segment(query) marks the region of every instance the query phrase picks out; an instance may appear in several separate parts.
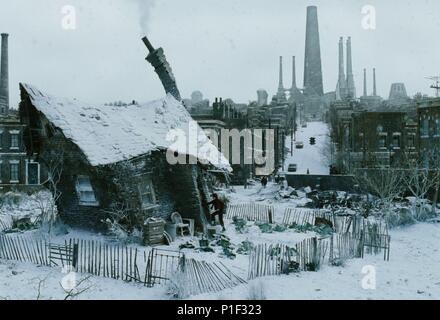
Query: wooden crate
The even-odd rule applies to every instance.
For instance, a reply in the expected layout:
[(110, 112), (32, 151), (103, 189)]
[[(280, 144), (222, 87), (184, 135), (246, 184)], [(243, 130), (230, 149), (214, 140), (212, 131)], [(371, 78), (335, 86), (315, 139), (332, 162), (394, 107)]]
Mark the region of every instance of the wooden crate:
[(162, 219), (149, 218), (145, 223), (143, 227), (143, 241), (144, 245), (157, 245), (164, 244), (164, 237), (165, 221)]

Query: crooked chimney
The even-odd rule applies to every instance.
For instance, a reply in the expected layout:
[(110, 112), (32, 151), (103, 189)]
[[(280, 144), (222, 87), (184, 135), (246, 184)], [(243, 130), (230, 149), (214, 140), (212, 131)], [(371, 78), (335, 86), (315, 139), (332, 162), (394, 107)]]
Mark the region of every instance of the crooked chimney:
[(148, 49), (149, 53), (146, 59), (154, 68), (160, 79), (166, 92), (172, 94), (177, 101), (181, 101), (180, 93), (177, 86), (176, 81), (171, 68), (165, 57), (164, 50), (161, 48), (155, 49), (150, 42), (146, 36), (142, 40)]
[(8, 62), (8, 34), (2, 32), (1, 37), (1, 52), (0, 75), (0, 114), (7, 114), (9, 110), (9, 85)]

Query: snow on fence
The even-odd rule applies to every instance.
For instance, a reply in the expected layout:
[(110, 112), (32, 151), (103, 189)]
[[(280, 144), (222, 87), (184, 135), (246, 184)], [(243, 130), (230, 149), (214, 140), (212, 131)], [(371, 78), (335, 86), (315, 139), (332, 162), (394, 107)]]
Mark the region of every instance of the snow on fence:
[(37, 264), (42, 265), (50, 266), (49, 254), (46, 239), (42, 238), (38, 238), (26, 236), (21, 236), (0, 234), (0, 258), (8, 260), (14, 260), (22, 262), (29, 262)]
[(363, 258), (363, 244), (362, 239), (350, 233), (345, 233), (341, 234), (335, 233), (330, 236), (329, 240), (330, 244), (329, 257), (329, 263), (333, 265), (340, 264), (344, 262), (345, 260), (355, 258)]
[(182, 252), (170, 250), (153, 248), (149, 254), (145, 283), (150, 287), (157, 285), (164, 285), (169, 284), (177, 286), (180, 285), (176, 282), (183, 282), (184, 288), (187, 293), (194, 295), (211, 292), (215, 292), (230, 288), (247, 282), (233, 273), (222, 263), (209, 263), (185, 257)]
[(183, 253), (179, 251), (170, 250), (153, 248), (149, 253), (147, 266), (145, 283), (150, 287), (154, 286), (156, 284), (167, 284), (170, 280), (171, 276), (178, 271), (179, 265), (184, 257)]
[(384, 256), (384, 260), (389, 261), (390, 253), (390, 247), (391, 237), (386, 234), (381, 234), (373, 230), (373, 231), (370, 230), (361, 236), (363, 247), (362, 256), (363, 258), (364, 253), (371, 254), (378, 254), (383, 251)]
[(149, 286), (168, 284), (176, 274), (183, 273), (188, 283), (188, 290), (193, 294), (198, 294), (210, 292), (215, 292), (241, 284), (246, 282), (231, 272), (223, 263), (208, 263), (186, 258), (182, 252), (170, 250), (153, 248), (144, 250), (123, 245), (111, 244), (101, 241), (78, 239), (65, 240), (63, 244), (50, 243), (47, 239), (21, 235), (0, 235), (0, 258), (54, 267), (71, 267), (78, 272), (87, 273), (98, 276), (122, 280), (128, 282), (134, 281)]
[(0, 235), (0, 258), (25, 262), (54, 267), (62, 267), (69, 266), (78, 272), (127, 281), (135, 281), (144, 283), (147, 261), (146, 251), (126, 246), (114, 245), (99, 241), (73, 239), (67, 240), (62, 244), (50, 243), (46, 238), (38, 238), (20, 235)]
[(366, 233), (367, 230), (373, 231), (384, 235), (388, 235), (388, 227), (387, 223), (383, 220), (375, 218), (373, 219), (369, 218), (365, 218), (359, 215), (334, 215), (333, 219), (335, 232), (340, 233), (350, 233), (355, 234), (359, 237), (362, 233)]
[(216, 262), (208, 263), (204, 261), (198, 261), (194, 259), (187, 259), (183, 258), (180, 267), (180, 275), (185, 279), (186, 289), (189, 294), (196, 295), (206, 293), (218, 292), (247, 282), (233, 273), (224, 265), (220, 261), (218, 265)]
[(328, 248), (328, 242), (315, 238), (306, 239), (292, 247), (286, 245), (280, 244), (273, 245), (261, 244), (255, 247), (252, 251), (249, 257), (249, 268), (248, 279), (250, 280), (258, 277), (275, 275), (288, 274), (292, 272), (307, 271), (318, 271), (326, 256)]
[(357, 258), (363, 258), (365, 253), (370, 254), (378, 254), (383, 252), (384, 260), (388, 261), (390, 253), (390, 236), (377, 233), (377, 229), (364, 229), (367, 231), (359, 235), (351, 233), (334, 233), (328, 237), (319, 239), (315, 238), (317, 237), (306, 239), (292, 247), (280, 244), (273, 245), (261, 244), (254, 247), (249, 256), (249, 268), (248, 279), (250, 280), (259, 277), (286, 274), (293, 272), (306, 271), (318, 271), (323, 264), (337, 265), (342, 263), (348, 259)]
[(316, 218), (322, 218), (334, 223), (333, 219), (334, 215), (330, 212), (326, 210), (314, 209), (310, 209), (286, 208), (283, 218), (282, 223), (285, 225), (290, 225), (294, 224), (303, 226), (309, 224), (314, 226)]
[(0, 232), (3, 232), (12, 229), (13, 223), (13, 221), (12, 216), (8, 215), (0, 215)]
[(290, 225), (294, 224), (303, 226), (308, 224), (312, 225), (316, 225), (316, 219), (319, 218), (324, 219), (332, 223), (333, 230), (337, 233), (351, 233), (359, 236), (368, 229), (377, 229), (377, 232), (381, 234), (388, 235), (388, 226), (385, 221), (378, 219), (365, 218), (359, 215), (338, 215), (327, 210), (319, 209), (288, 208), (287, 208), (286, 207), (282, 222), (285, 225)]
[(111, 244), (102, 241), (84, 240), (72, 240), (78, 247), (77, 265), (75, 267), (78, 272), (87, 273), (94, 275), (126, 281), (145, 282), (145, 272), (147, 264), (147, 251), (123, 245)]
[(272, 206), (260, 204), (252, 203), (242, 203), (244, 204), (230, 205), (228, 207), (226, 217), (228, 219), (232, 219), (235, 217), (244, 219), (248, 221), (255, 221), (269, 223), (273, 223), (274, 221), (273, 217), (274, 211), (274, 207)]

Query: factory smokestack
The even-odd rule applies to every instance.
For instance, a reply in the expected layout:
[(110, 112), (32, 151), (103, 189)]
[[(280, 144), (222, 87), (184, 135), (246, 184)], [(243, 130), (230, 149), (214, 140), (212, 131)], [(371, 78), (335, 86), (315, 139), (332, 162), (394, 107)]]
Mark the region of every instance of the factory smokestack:
[(282, 90), (284, 91), (283, 78), (283, 60), (282, 56), (280, 56), (279, 61), (279, 82), (278, 89), (279, 91)]
[(348, 37), (346, 45), (347, 55), (347, 95), (351, 98), (355, 98), (356, 96), (356, 92), (352, 67), (352, 56), (351, 41), (351, 37)]
[(281, 101), (285, 101), (286, 99), (285, 91), (283, 83), (283, 60), (282, 56), (280, 56), (279, 61), (279, 81), (277, 94), (277, 98)]
[(343, 37), (340, 37), (339, 42), (339, 73), (337, 87), (336, 91), (337, 97), (338, 100), (342, 100), (346, 98), (347, 93), (346, 86), (346, 80), (344, 68), (344, 54), (343, 41)]
[(297, 88), (296, 79), (296, 65), (295, 56), (292, 56), (292, 89)]
[(146, 36), (142, 40), (148, 49), (149, 53), (146, 59), (155, 69), (155, 71), (158, 75), (162, 83), (166, 93), (169, 93), (173, 95), (175, 99), (181, 101), (180, 93), (177, 87), (176, 81), (171, 68), (165, 57), (164, 50), (161, 48), (155, 49), (150, 42)]
[(290, 95), (289, 100), (294, 102), (298, 102), (298, 103), (302, 101), (302, 95), (301, 91), (297, 88), (296, 75), (296, 60), (295, 56), (292, 56), (292, 86), (290, 90)]
[(0, 79), (0, 114), (7, 114), (9, 110), (9, 86), (8, 63), (8, 34), (2, 32), (1, 37), (1, 55), (0, 74), (1, 78)]
[(318, 20), (317, 7), (315, 6), (309, 6), (307, 9), (306, 36), (305, 49), (304, 78), (304, 94), (307, 96), (323, 96), (323, 85), (322, 70), (321, 57), (320, 44)]
[(377, 96), (376, 85), (376, 70), (377, 69), (373, 68), (373, 96)]
[(366, 97), (367, 95), (367, 78), (366, 69), (364, 68), (363, 72), (364, 76), (363, 85), (363, 96)]

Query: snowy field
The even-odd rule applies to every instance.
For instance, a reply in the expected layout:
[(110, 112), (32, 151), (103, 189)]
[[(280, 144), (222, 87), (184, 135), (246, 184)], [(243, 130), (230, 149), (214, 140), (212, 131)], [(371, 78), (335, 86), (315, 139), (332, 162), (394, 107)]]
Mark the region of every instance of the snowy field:
[[(304, 272), (294, 275), (261, 278), (253, 281), (263, 286), (266, 299), (376, 299), (440, 299), (440, 224), (430, 224), (424, 223), (390, 231), (392, 240), (390, 261), (384, 261), (382, 256), (366, 255), (364, 259), (357, 259), (349, 260), (344, 267), (335, 267), (325, 266), (318, 272)], [(219, 294), (212, 294), (193, 297), (195, 299), (246, 299), (249, 295), (249, 286), (242, 285), (233, 289), (224, 291)], [(361, 284), (364, 276), (362, 270), (367, 264), (376, 268), (376, 289), (363, 289)]]
[[(253, 281), (263, 286), (265, 297), (269, 299), (440, 299), (440, 225), (423, 223), (391, 231), (392, 242), (390, 262), (383, 261), (382, 255), (374, 256), (367, 255), (364, 259), (349, 260), (344, 267), (335, 267), (325, 266), (318, 272), (304, 272), (292, 275), (261, 278)], [(65, 275), (59, 268), (38, 267), (34, 265), (0, 260), (0, 299), (37, 299), (39, 282), (44, 279), (40, 289), (40, 299), (63, 299), (66, 295), (60, 284)], [(81, 286), (90, 288), (78, 297), (78, 299), (168, 299), (165, 287), (146, 288), (142, 285), (126, 284), (119, 280), (115, 280), (98, 277), (91, 277)], [(249, 285), (242, 285), (235, 288), (212, 294), (207, 294), (191, 297), (191, 299), (249, 299)], [(367, 265), (376, 267), (376, 290), (366, 290), (362, 288), (361, 283), (363, 277), (362, 268)], [(78, 275), (78, 280), (83, 279), (87, 275)]]
[[(291, 139), (289, 135), (286, 140), (286, 147), (289, 151), (285, 163), (285, 169), (287, 172), (288, 164), (297, 164), (297, 170), (296, 174), (306, 174), (308, 168), (310, 174), (324, 175), (329, 174), (329, 164), (322, 154), (322, 150), (324, 149), (329, 138), (329, 132), (327, 124), (323, 122), (308, 122), (306, 129), (299, 126), (296, 137), (296, 141), (293, 142), (293, 157), (290, 152), (291, 148)], [(305, 146), (301, 149), (295, 148), (295, 142), (302, 142)], [(310, 137), (316, 138), (316, 144), (312, 146), (309, 142)]]
[[(424, 223), (390, 231), (391, 239), (391, 250), (390, 261), (384, 261), (382, 256), (365, 255), (364, 259), (348, 260), (344, 267), (323, 266), (318, 272), (303, 272), (286, 276), (266, 277), (251, 281), (248, 285), (242, 285), (220, 292), (189, 297), (192, 299), (249, 299), (251, 286), (262, 286), (265, 298), (270, 299), (440, 299), (440, 224)], [(0, 260), (0, 299), (64, 299), (66, 294), (61, 285), (66, 274), (59, 268), (40, 267), (31, 264)], [(81, 283), (80, 289), (88, 289), (74, 299), (170, 299), (166, 287), (160, 286), (149, 288), (132, 283), (126, 283), (122, 281), (93, 276)], [(229, 195), (232, 204), (251, 202), (274, 205), (275, 209), (275, 220), (280, 221), (285, 208), (303, 205), (307, 201), (303, 195), (288, 199), (280, 198), (279, 186), (270, 182), (266, 189), (257, 184), (247, 189), (237, 185)], [(246, 240), (256, 243), (275, 243), (294, 244), (306, 238), (314, 236), (313, 232), (298, 233), (293, 230), (273, 233), (264, 233), (250, 222), (246, 233), (236, 233), (234, 224), (226, 220), (226, 233), (234, 247)], [(215, 247), (215, 253), (199, 252), (192, 249), (182, 249), (187, 256), (206, 261), (221, 261), (236, 274), (247, 279), (248, 256), (240, 254), (233, 260), (221, 255), (221, 247)], [(373, 266), (376, 271), (376, 290), (364, 290), (360, 284), (364, 276), (361, 269), (367, 265)], [(98, 239), (105, 240), (104, 236), (77, 230), (70, 230), (69, 234), (57, 236), (55, 240), (60, 241), (66, 238)], [(197, 238), (183, 237), (173, 243), (171, 247), (163, 246), (165, 248), (178, 250), (178, 246), (189, 241), (197, 246)], [(76, 274), (77, 281), (86, 278), (88, 274)]]

